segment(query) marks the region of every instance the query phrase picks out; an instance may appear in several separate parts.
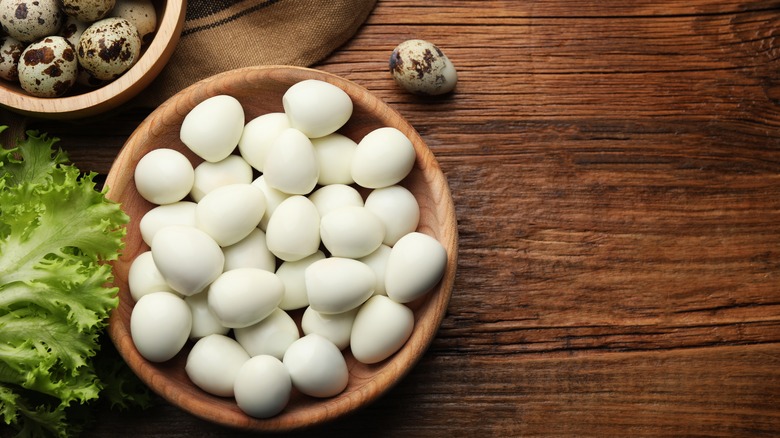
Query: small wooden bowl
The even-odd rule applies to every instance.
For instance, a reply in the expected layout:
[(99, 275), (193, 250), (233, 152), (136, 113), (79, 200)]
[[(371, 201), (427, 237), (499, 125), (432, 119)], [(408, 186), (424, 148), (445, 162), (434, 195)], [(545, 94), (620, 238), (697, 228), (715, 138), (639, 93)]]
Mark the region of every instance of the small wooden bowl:
[[(446, 312), (455, 276), (457, 253), (457, 227), (453, 203), (447, 182), (433, 155), (413, 127), (394, 110), (364, 88), (332, 74), (300, 67), (271, 66), (245, 68), (224, 73), (199, 82), (178, 93), (159, 107), (133, 132), (116, 159), (107, 178), (108, 197), (120, 203), (131, 218), (123, 254), (113, 265), (116, 285), (119, 289), (120, 306), (110, 316), (109, 333), (120, 353), (132, 369), (150, 388), (173, 404), (198, 417), (223, 425), (241, 429), (261, 431), (284, 431), (304, 428), (334, 419), (368, 404), (383, 394), (409, 372), (431, 343)], [(409, 340), (396, 354), (376, 365), (365, 365), (355, 360), (348, 349), (344, 351), (350, 374), (348, 387), (340, 394), (331, 398), (317, 399), (294, 392), (283, 413), (269, 419), (257, 419), (246, 415), (237, 406), (234, 399), (212, 396), (197, 388), (187, 377), (184, 367), (191, 342), (176, 357), (165, 363), (153, 363), (144, 359), (135, 348), (129, 330), (130, 315), (134, 304), (128, 289), (128, 271), (133, 259), (148, 248), (140, 236), (139, 220), (153, 206), (138, 195), (133, 178), (135, 166), (144, 155), (155, 148), (168, 147), (184, 152), (195, 166), (202, 161), (189, 151), (179, 139), (179, 128), (186, 114), (199, 103), (212, 96), (226, 94), (236, 97), (244, 107), (247, 121), (267, 112), (282, 112), (282, 95), (291, 85), (306, 79), (317, 79), (334, 84), (345, 90), (353, 100), (354, 112), (348, 123), (339, 131), (356, 141), (372, 130), (384, 126), (396, 127), (412, 139), (416, 152), (416, 165), (403, 183), (417, 198), (421, 211), (418, 230), (435, 237), (442, 243), (449, 256), (443, 279), (424, 297), (410, 304), (415, 316), (415, 328)], [(292, 316), (300, 323), (300, 312)]]
[(39, 118), (54, 119), (76, 119), (100, 114), (115, 108), (133, 98), (150, 84), (157, 77), (172, 55), (177, 44), (184, 24), (187, 0), (153, 0), (157, 13), (158, 25), (153, 39), (145, 49), (137, 63), (130, 69), (117, 79), (96, 89), (72, 91), (62, 97), (54, 98), (43, 98), (31, 96), (17, 83), (0, 80), (0, 105), (14, 112)]

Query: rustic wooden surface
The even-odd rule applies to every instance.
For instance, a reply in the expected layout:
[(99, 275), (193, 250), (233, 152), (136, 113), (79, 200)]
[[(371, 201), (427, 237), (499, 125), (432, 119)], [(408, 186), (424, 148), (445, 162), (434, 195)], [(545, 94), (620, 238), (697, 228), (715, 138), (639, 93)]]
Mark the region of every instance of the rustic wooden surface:
[[(460, 234), (459, 268), (449, 310), (435, 341), (417, 367), (385, 397), (354, 415), (308, 432), (312, 436), (343, 432), (363, 436), (775, 436), (780, 434), (780, 106), (780, 1), (610, 0), (594, 2), (482, 0), (444, 1), (380, 0), (365, 26), (349, 43), (315, 67), (349, 78), (375, 92), (412, 122), (438, 158), (455, 198)], [(387, 60), (394, 45), (413, 36), (437, 43), (460, 69), (456, 93), (442, 99), (420, 99), (399, 92), (387, 72)], [(61, 137), (75, 164), (104, 174), (124, 140), (146, 112), (130, 108), (106, 120), (77, 123), (31, 121), (27, 124)], [(243, 434), (206, 423), (162, 402), (148, 412), (106, 413), (88, 436), (166, 437), (189, 436), (229, 437)]]

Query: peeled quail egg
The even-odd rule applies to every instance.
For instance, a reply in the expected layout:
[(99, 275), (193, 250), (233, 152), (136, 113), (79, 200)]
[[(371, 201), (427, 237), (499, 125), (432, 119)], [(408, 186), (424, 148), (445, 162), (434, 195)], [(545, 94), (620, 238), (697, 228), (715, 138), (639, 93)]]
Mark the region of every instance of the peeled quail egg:
[(6, 34), (24, 43), (30, 43), (45, 37), (57, 34), (62, 22), (62, 17), (57, 0), (0, 0), (0, 23)]
[(234, 395), (234, 385), (238, 371), (244, 363), (250, 359), (249, 354), (233, 338), (220, 334), (211, 334), (200, 339), (195, 343), (187, 356), (185, 370), (188, 377), (198, 387), (211, 394), (223, 397), (230, 397)]
[(393, 51), (390, 57), (389, 66), (392, 75), (397, 84), (413, 94), (426, 95), (438, 95), (445, 94), (453, 90), (457, 81), (457, 73), (455, 67), (446, 55), (436, 45), (424, 40), (414, 39), (402, 42)]
[(218, 95), (209, 98), (197, 104), (185, 117), (180, 128), (180, 140), (192, 151), (205, 160), (211, 162), (217, 162), (226, 159), (236, 147), (241, 137), (244, 127), (245, 114), (240, 102), (234, 97), (227, 95)]
[(305, 271), (313, 262), (327, 258), (323, 252), (318, 250), (317, 252), (302, 259), (294, 261), (284, 261), (278, 268), (276, 272), (277, 276), (281, 279), (285, 287), (284, 296), (278, 307), (284, 310), (292, 310), (306, 307), (309, 303), (305, 281)]
[(157, 26), (157, 17), (155, 8), (151, 0), (117, 0), (115, 5), (110, 15), (116, 17), (124, 18), (133, 23), (136, 27), (143, 44), (148, 44), (152, 38)]
[(243, 328), (256, 324), (271, 314), (281, 301), (284, 291), (284, 285), (277, 275), (271, 272), (256, 268), (238, 268), (222, 273), (208, 288), (208, 305), (223, 326), (233, 328)]
[(9, 36), (0, 37), (0, 78), (10, 81), (18, 81), (18, 64), (25, 45), (17, 40)]
[(382, 361), (400, 349), (410, 336), (414, 326), (414, 315), (412, 310), (403, 304), (394, 301), (386, 296), (377, 295), (372, 297), (361, 306), (353, 322), (350, 339), (350, 347), (355, 358), (362, 363), (372, 364)]
[(126, 19), (113, 17), (97, 21), (90, 25), (82, 34), (77, 49), (79, 63), (97, 79), (108, 80), (118, 77), (130, 68), (136, 62), (140, 55), (141, 43), (137, 30), (133, 24)]
[(332, 314), (346, 312), (359, 306), (373, 295), (376, 282), (376, 276), (372, 268), (358, 260), (340, 257), (329, 257), (314, 262), (306, 268), (304, 274), (306, 289), (310, 307), (316, 311), (325, 314)]
[(283, 357), (283, 363), (289, 372), (293, 386), (301, 392), (314, 397), (329, 397), (337, 395), (346, 388), (349, 378), (349, 372), (345, 359), (338, 347), (326, 338), (320, 335), (312, 333), (298, 339), (289, 346)]
[(151, 293), (160, 291), (175, 292), (167, 283), (164, 277), (154, 263), (153, 257), (151, 251), (145, 251), (135, 258), (130, 267), (128, 274), (128, 284), (131, 296), (136, 303), (142, 297)]
[(263, 354), (270, 355), (281, 360), (285, 352), (290, 345), (300, 337), (298, 328), (294, 319), (286, 312), (279, 308), (275, 308), (269, 315), (257, 323), (249, 326), (234, 329), (235, 338), (251, 356), (257, 356)]
[(353, 110), (353, 104), (348, 94), (340, 88), (327, 82), (309, 79), (299, 82), (291, 86), (285, 93), (282, 98), (284, 110), (290, 122), (290, 126), (299, 130), (310, 138), (318, 138), (333, 133), (343, 126), (351, 117)]
[(187, 341), (192, 325), (192, 315), (185, 301), (180, 297), (172, 293), (164, 291), (160, 291), (145, 295), (138, 300), (131, 313), (130, 328), (132, 339), (140, 354), (149, 361), (156, 362), (164, 362), (174, 357), (180, 351)]
[(78, 72), (78, 65), (73, 48), (64, 38), (57, 36), (51, 36), (29, 45), (22, 53), (18, 68), (19, 80), (22, 88), (33, 96), (42, 97), (56, 97), (65, 94), (75, 82)]
[(236, 375), (234, 387), (234, 393), (237, 404), (241, 410), (253, 417), (262, 418), (272, 417), (283, 410), (289, 401), (292, 389), (292, 383), (289, 373), (284, 365), (279, 359), (269, 355), (259, 355), (251, 358), (243, 364)]
[(180, 225), (171, 225), (161, 229), (155, 234), (151, 247), (153, 261), (169, 286), (182, 295), (190, 296), (202, 291), (220, 276), (223, 271), (224, 263), (224, 254), (216, 242), (206, 233), (192, 226)]
[(115, 0), (60, 0), (62, 4), (62, 9), (67, 15), (86, 22), (94, 22), (107, 16), (110, 11), (114, 8)]

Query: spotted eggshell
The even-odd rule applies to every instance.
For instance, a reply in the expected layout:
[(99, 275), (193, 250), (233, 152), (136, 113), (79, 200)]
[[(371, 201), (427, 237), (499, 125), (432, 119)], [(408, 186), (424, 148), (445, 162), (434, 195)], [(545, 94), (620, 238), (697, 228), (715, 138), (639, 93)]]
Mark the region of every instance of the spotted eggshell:
[(420, 95), (440, 95), (448, 93), (454, 89), (457, 81), (457, 73), (455, 67), (446, 55), (435, 45), (425, 40), (415, 39), (402, 42), (392, 52), (389, 63), (390, 71), (396, 83), (409, 92)]
[(29, 45), (22, 54), (19, 64), (19, 79), (21, 87), (33, 96), (42, 97), (54, 97), (61, 96), (67, 92), (75, 82), (78, 72), (78, 65), (73, 48), (64, 38), (57, 36), (51, 36)]
[(22, 53), (25, 48), (25, 45), (17, 40), (9, 36), (0, 37), (0, 78), (10, 81), (18, 81), (18, 64)]
[(157, 15), (154, 5), (151, 0), (117, 0), (115, 5), (111, 12), (111, 16), (124, 18), (133, 23), (136, 27), (143, 44), (148, 44), (152, 38), (157, 26)]
[(63, 21), (62, 14), (59, 9), (58, 0), (0, 0), (0, 24), (6, 34), (24, 43), (30, 43), (45, 37), (57, 34)]
[(77, 47), (80, 37), (89, 25), (90, 24), (76, 19), (75, 17), (67, 16), (60, 30), (59, 35), (63, 37), (75, 47)]
[(107, 16), (111, 12), (117, 0), (60, 0), (62, 4), (62, 9), (66, 15), (71, 16), (81, 21), (88, 22), (94, 22)]
[(94, 22), (82, 33), (77, 49), (79, 63), (97, 79), (108, 80), (116, 78), (132, 67), (140, 56), (141, 42), (137, 30), (134, 25), (127, 20), (122, 18), (111, 17)]

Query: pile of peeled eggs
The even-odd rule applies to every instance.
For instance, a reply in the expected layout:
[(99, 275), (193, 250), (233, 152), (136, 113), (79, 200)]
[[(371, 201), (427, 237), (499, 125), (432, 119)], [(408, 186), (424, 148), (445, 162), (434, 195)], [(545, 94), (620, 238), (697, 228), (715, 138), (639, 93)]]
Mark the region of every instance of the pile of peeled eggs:
[(79, 86), (89, 90), (109, 83), (129, 70), (140, 58), (143, 47), (149, 42), (157, 27), (157, 16), (153, 3), (149, 0), (0, 0), (0, 24), (2, 31), (0, 38), (0, 78), (12, 82), (18, 82), (22, 89), (32, 96), (49, 98), (62, 96)]
[[(180, 151), (162, 146), (143, 155), (133, 171), (138, 194), (155, 205), (139, 220), (140, 234), (150, 249), (138, 255), (129, 267), (128, 286), (135, 303), (130, 318), (130, 334), (139, 353), (149, 361), (165, 363), (191, 343), (184, 370), (192, 382), (206, 392), (220, 397), (234, 397), (240, 410), (259, 419), (275, 416), (288, 405), (293, 389), (315, 398), (333, 397), (346, 389), (350, 373), (343, 353), (348, 348), (359, 363), (376, 364), (394, 355), (408, 340), (415, 324), (411, 303), (425, 296), (442, 278), (447, 261), (446, 249), (437, 239), (418, 230), (420, 207), (413, 193), (401, 184), (414, 166), (416, 154), (410, 139), (395, 127), (380, 127), (355, 140), (336, 132), (352, 117), (353, 105), (348, 94), (332, 83), (306, 79), (287, 88), (282, 99), (284, 111), (264, 113), (246, 122), (242, 103), (227, 94), (203, 100), (186, 115), (180, 128), (180, 140), (204, 162), (194, 166)], [(292, 318), (293, 311), (300, 315), (300, 325)]]

